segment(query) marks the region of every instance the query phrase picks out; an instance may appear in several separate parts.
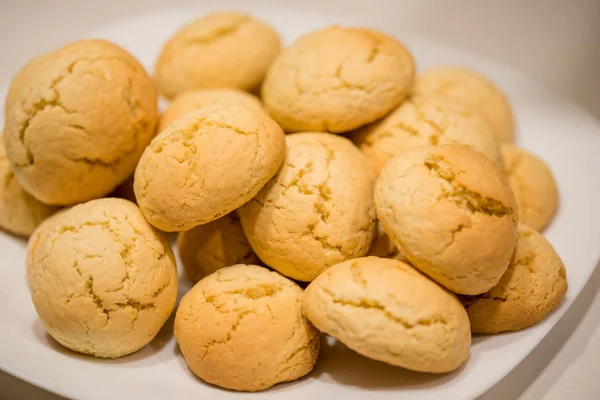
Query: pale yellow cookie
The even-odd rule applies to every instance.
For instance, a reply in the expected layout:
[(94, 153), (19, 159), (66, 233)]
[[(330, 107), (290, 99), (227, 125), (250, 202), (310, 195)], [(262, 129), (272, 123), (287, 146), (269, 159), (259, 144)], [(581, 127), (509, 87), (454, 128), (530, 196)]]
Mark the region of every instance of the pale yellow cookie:
[(543, 231), (552, 220), (557, 211), (559, 200), (559, 192), (552, 172), (544, 161), (530, 153), (513, 145), (506, 144), (501, 147), (502, 154), (506, 168), (504, 172), (512, 189), (518, 204), (520, 221), (538, 231)]
[(261, 101), (255, 96), (237, 89), (224, 88), (218, 89), (207, 89), (183, 93), (173, 99), (161, 117), (158, 130), (160, 132), (167, 128), (168, 125), (176, 119), (188, 113), (203, 107), (216, 104), (227, 105), (241, 105), (252, 109), (257, 112), (264, 112)]
[(340, 132), (349, 131), (381, 118), (397, 106), (406, 96), (414, 77), (414, 63), (411, 55), (401, 43), (383, 33), (371, 30), (331, 26), (303, 36), (282, 52), (270, 68), (262, 87), (262, 97), (266, 108), (285, 131), (317, 131)]
[(203, 108), (179, 118), (156, 137), (145, 151), (135, 171), (134, 189), (139, 206), (150, 223), (165, 231), (184, 231), (216, 219), (236, 209), (256, 195), (259, 191), (276, 172), (285, 157), (285, 135), (279, 126), (265, 114), (237, 105), (229, 106), (215, 105)]
[(247, 240), (236, 212), (235, 211), (207, 224), (201, 225), (184, 232), (179, 233), (177, 242), (179, 254), (187, 276), (192, 282), (197, 282), (205, 276), (225, 267), (238, 264), (256, 264), (260, 261), (251, 248)]
[(302, 312), (319, 330), (336, 338), (353, 350), (367, 357), (412, 370), (435, 373), (449, 372), (456, 369), (468, 359), (471, 335), (467, 313), (455, 296), (432, 281), (407, 264), (400, 261), (374, 257), (366, 257), (347, 261), (332, 267), (315, 279), (306, 289), (302, 298)]
[(389, 236), (385, 231), (382, 224), (378, 221), (377, 221), (375, 233), (373, 241), (366, 256), (371, 256), (385, 258), (390, 258), (409, 263), (404, 255), (400, 252), (398, 248), (393, 242)]
[(523, 329), (532, 325), (541, 320), (559, 304), (565, 295), (568, 287), (564, 265), (561, 259), (552, 246), (542, 235), (526, 225), (520, 224), (518, 232), (516, 248), (509, 267), (498, 284), (489, 291), (477, 296), (460, 296), (470, 318), (472, 332), (489, 334)]
[(251, 16), (237, 12), (221, 12), (204, 16), (189, 23), (174, 34), (163, 47), (157, 61), (156, 76), (159, 89), (169, 99), (187, 91), (208, 88), (230, 87), (249, 91), (260, 85), (270, 64), (280, 51), (281, 45), (278, 33), (266, 23)]
[(477, 111), (488, 120), (500, 142), (513, 142), (515, 134), (514, 118), (510, 103), (504, 93), (486, 77), (469, 69), (456, 67), (441, 67), (424, 71), (416, 77), (412, 93), (416, 95), (442, 95), (461, 102)]
[(71, 209), (69, 208), (59, 210), (55, 213), (47, 218), (41, 223), (37, 227), (29, 237), (26, 250), (26, 270), (27, 282), (30, 283), (34, 274), (35, 259), (37, 252), (38, 246), (41, 240), (54, 226), (60, 217)]
[(368, 164), (360, 152), (348, 139), (328, 133), (298, 133), (286, 136), (287, 148), (286, 159), (278, 173), (253, 199), (238, 210), (243, 227), (249, 242), (260, 259), (272, 268), (291, 278), (302, 281), (310, 281), (330, 266), (346, 260), (366, 255), (373, 238), (375, 226), (375, 214), (373, 202), (373, 190), (374, 180)]
[(54, 213), (58, 208), (46, 205), (37, 200), (24, 190), (16, 180), (7, 157), (2, 133), (0, 133), (0, 228), (15, 234), (22, 236), (29, 236), (42, 221)]
[(225, 388), (241, 391), (261, 391), (281, 382), (296, 380), (311, 371), (317, 359), (320, 343), (319, 332), (301, 315), (301, 302), (302, 290), (298, 285), (277, 273), (256, 265), (236, 265), (221, 269), (198, 282), (181, 300), (175, 319), (175, 337), (190, 369), (202, 379), (209, 383)]
[(33, 276), (30, 283), (32, 300), (41, 321), (50, 335), (64, 346), (78, 352), (104, 358), (114, 358), (135, 352), (151, 341), (171, 314), (177, 298), (177, 274), (175, 260), (168, 241), (149, 225), (135, 204), (126, 200), (114, 198), (105, 198), (91, 201), (74, 207), (60, 217), (46, 235), (41, 238), (34, 257)]
[(449, 144), (408, 150), (391, 159), (382, 170), (375, 187), (375, 201), (378, 217), (389, 235), (413, 265), (452, 291), (463, 294), (479, 294), (487, 291), (497, 284), (508, 266), (515, 245), (518, 220), (517, 205), (507, 180), (498, 169), (482, 155), (465, 146)]
[(375, 172), (379, 174), (386, 162), (394, 156), (407, 149), (424, 146), (453, 143), (465, 145), (483, 154), (500, 169), (502, 169), (502, 160), (499, 145), (490, 124), (479, 114), (468, 107), (450, 99), (439, 96), (422, 96), (405, 100), (395, 111), (381, 121), (359, 130), (352, 135), (352, 139), (369, 161)]
[(108, 42), (100, 40), (86, 40), (76, 42), (37, 58), (21, 70), (12, 81), (7, 98), (6, 109), (5, 138), (8, 156), (17, 180), (25, 190), (44, 203), (55, 205), (69, 205), (107, 195), (132, 173), (143, 151), (153, 136), (157, 120), (157, 94), (153, 82), (136, 59), (124, 50)]

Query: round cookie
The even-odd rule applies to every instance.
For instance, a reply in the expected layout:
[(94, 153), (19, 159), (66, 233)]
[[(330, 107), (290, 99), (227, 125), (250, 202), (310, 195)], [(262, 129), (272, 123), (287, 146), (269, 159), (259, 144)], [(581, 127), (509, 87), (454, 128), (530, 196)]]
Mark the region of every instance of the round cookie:
[(434, 373), (448, 372), (456, 369), (468, 359), (471, 337), (468, 317), (457, 297), (436, 284), (407, 264), (400, 261), (374, 257), (366, 257), (347, 261), (332, 267), (315, 279), (306, 289), (302, 298), (302, 312), (319, 330), (336, 338), (353, 350), (367, 357), (411, 370)]
[(69, 208), (59, 210), (55, 213), (47, 218), (41, 223), (37, 227), (29, 237), (26, 250), (26, 272), (27, 282), (30, 284), (34, 274), (35, 257), (36, 257), (38, 246), (42, 238), (49, 232), (50, 232), (61, 216), (71, 209)]
[(389, 258), (399, 260), (399, 261), (408, 262), (405, 256), (401, 253), (397, 247), (390, 238), (385, 231), (382, 224), (378, 221), (377, 221), (375, 233), (373, 241), (366, 256), (371, 256), (385, 258)]
[(167, 128), (170, 123), (181, 116), (203, 107), (216, 104), (227, 105), (238, 105), (245, 106), (252, 109), (257, 112), (265, 112), (259, 99), (251, 94), (240, 90), (227, 88), (220, 88), (218, 89), (207, 89), (184, 93), (173, 99), (161, 117), (158, 130), (160, 132)]
[(417, 147), (442, 144), (460, 144), (468, 146), (484, 155), (500, 169), (502, 169), (502, 159), (498, 143), (490, 125), (481, 115), (465, 106), (450, 99), (439, 96), (422, 96), (405, 100), (395, 111), (381, 121), (359, 130), (354, 134), (352, 139), (369, 161), (376, 174), (379, 174), (386, 162), (394, 156), (407, 149)]
[(559, 200), (559, 192), (552, 172), (544, 161), (530, 153), (513, 145), (506, 144), (501, 147), (502, 154), (506, 168), (504, 172), (512, 189), (518, 204), (520, 221), (538, 231), (543, 231), (552, 220), (557, 211)]
[(34, 257), (33, 276), (30, 283), (32, 300), (41, 321), (49, 334), (64, 346), (78, 352), (104, 358), (116, 358), (135, 352), (151, 341), (171, 314), (177, 298), (177, 274), (175, 260), (168, 241), (149, 225), (135, 204), (123, 199), (106, 198), (91, 201), (74, 207), (59, 218), (49, 232), (41, 238)]
[(216, 219), (236, 209), (256, 195), (259, 191), (276, 172), (285, 157), (285, 135), (279, 126), (265, 114), (256, 112), (246, 107), (234, 105), (230, 106), (212, 105), (187, 114), (174, 122), (156, 137), (144, 152), (135, 171), (134, 188), (138, 204), (149, 222), (163, 231), (184, 231)]
[(298, 133), (286, 136), (287, 154), (282, 167), (274, 178), (250, 201), (238, 210), (242, 225), (252, 249), (266, 265), (293, 279), (309, 282), (330, 266), (346, 260), (366, 255), (373, 238), (375, 226), (375, 214), (373, 202), (373, 177), (367, 162), (358, 150), (348, 139), (328, 133)]
[(37, 58), (20, 71), (12, 81), (7, 98), (6, 109), (5, 138), (7, 153), (17, 180), (25, 190), (44, 203), (55, 205), (70, 205), (106, 195), (131, 175), (142, 152), (152, 138), (157, 120), (157, 94), (153, 83), (140, 64), (126, 51), (108, 42), (100, 40), (83, 40), (71, 44)]
[(260, 261), (251, 248), (247, 240), (236, 212), (235, 211), (207, 224), (197, 226), (188, 231), (179, 233), (177, 242), (179, 254), (187, 276), (191, 281), (196, 282), (205, 276), (225, 267), (238, 264), (256, 264)]
[(468, 69), (456, 67), (440, 67), (423, 72), (416, 77), (412, 91), (413, 95), (442, 95), (461, 102), (478, 112), (489, 121), (497, 137), (500, 142), (513, 142), (515, 134), (514, 119), (510, 104), (506, 96), (497, 86), (484, 76)]
[(567, 290), (566, 274), (562, 261), (550, 243), (539, 233), (525, 225), (520, 223), (515, 252), (508, 268), (499, 283), (489, 291), (477, 296), (460, 296), (470, 318), (472, 332), (490, 334), (523, 329), (532, 325), (541, 320), (561, 302)]
[(190, 369), (202, 379), (209, 383), (225, 388), (241, 391), (261, 391), (279, 383), (298, 379), (311, 371), (317, 359), (320, 343), (319, 332), (301, 315), (301, 303), (302, 289), (296, 284), (277, 273), (255, 265), (236, 265), (221, 269), (198, 282), (181, 300), (175, 319), (175, 337)]
[(3, 182), (0, 186), (0, 228), (20, 236), (29, 236), (41, 222), (53, 214), (58, 208), (46, 205), (38, 201), (23, 189), (16, 180), (7, 157), (3, 137), (0, 131), (0, 182)]
[(414, 77), (414, 62), (411, 55), (404, 46), (393, 38), (380, 32), (364, 29), (331, 26), (303, 36), (282, 52), (270, 68), (262, 87), (262, 96), (266, 109), (285, 131), (325, 131), (338, 133), (352, 130), (381, 118), (397, 106), (406, 96)]
[(159, 89), (165, 97), (172, 98), (184, 92), (207, 88), (230, 87), (249, 91), (260, 85), (270, 64), (280, 51), (281, 47), (279, 36), (275, 30), (267, 24), (251, 16), (237, 12), (221, 12), (207, 15), (193, 21), (174, 34), (163, 47), (157, 61), (156, 76)]
[(387, 233), (413, 265), (453, 292), (473, 295), (485, 292), (497, 284), (508, 266), (515, 245), (518, 220), (517, 205), (507, 180), (498, 169), (482, 155), (465, 146), (449, 144), (408, 150), (391, 159), (382, 170), (375, 187), (375, 201), (377, 214)]

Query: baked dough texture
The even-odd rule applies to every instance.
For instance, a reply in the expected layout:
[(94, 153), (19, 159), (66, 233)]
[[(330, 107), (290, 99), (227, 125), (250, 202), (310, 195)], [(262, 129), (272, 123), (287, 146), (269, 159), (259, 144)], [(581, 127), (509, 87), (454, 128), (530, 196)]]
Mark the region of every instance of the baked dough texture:
[(58, 208), (46, 205), (37, 200), (24, 190), (16, 180), (7, 157), (2, 133), (0, 133), (0, 228), (15, 234), (22, 236), (29, 236), (42, 221), (54, 213)]
[(160, 132), (167, 128), (169, 124), (179, 117), (203, 107), (216, 104), (229, 105), (238, 105), (245, 106), (252, 109), (257, 112), (265, 112), (259, 99), (251, 94), (237, 89), (227, 88), (221, 88), (217, 89), (206, 89), (183, 93), (172, 100), (161, 117), (158, 131)]
[(34, 274), (35, 258), (37, 254), (38, 246), (41, 240), (55, 225), (60, 217), (67, 212), (71, 208), (67, 208), (59, 210), (41, 222), (29, 237), (26, 250), (26, 275), (28, 284), (30, 284)]
[(450, 372), (458, 367), (468, 359), (471, 337), (468, 316), (456, 296), (441, 287), (407, 264), (400, 261), (375, 257), (366, 257), (347, 261), (332, 267), (315, 279), (306, 289), (302, 298), (302, 312), (318, 329), (336, 338), (353, 350), (367, 357), (393, 365), (417, 371), (436, 373)]
[(331, 26), (303, 36), (282, 52), (270, 68), (262, 87), (262, 98), (269, 113), (287, 131), (325, 131), (338, 133), (352, 130), (381, 118), (395, 108), (406, 96), (414, 77), (414, 62), (412, 56), (404, 46), (393, 38), (377, 31), (336, 26)]
[(140, 156), (153, 136), (157, 121), (157, 94), (154, 84), (137, 60), (124, 50), (108, 42), (100, 40), (83, 40), (71, 44), (37, 58), (22, 69), (12, 81), (7, 98), (6, 107), (5, 139), (8, 156), (17, 180), (25, 190), (44, 203), (55, 205), (71, 205), (107, 195), (133, 172)]
[(378, 175), (386, 162), (394, 156), (407, 149), (431, 145), (446, 144), (452, 143), (465, 145), (479, 152), (485, 156), (500, 169), (502, 169), (502, 159), (498, 142), (491, 126), (483, 116), (468, 107), (450, 99), (435, 95), (412, 98), (405, 101), (393, 112), (381, 121), (370, 125), (355, 132), (351, 138), (368, 160)]
[(156, 78), (159, 89), (165, 97), (172, 98), (182, 93), (199, 89), (229, 87), (244, 90), (252, 90), (260, 85), (270, 64), (280, 52), (281, 45), (278, 33), (266, 23), (246, 14), (235, 12), (222, 12), (207, 15), (193, 21), (174, 34), (164, 45), (157, 61)]
[(180, 257), (188, 278), (195, 283), (205, 276), (222, 268), (238, 264), (256, 264), (260, 261), (251, 248), (244, 233), (237, 213), (235, 211), (207, 224), (201, 225), (184, 232), (179, 233), (177, 243)]
[(433, 94), (447, 96), (452, 99), (457, 100), (471, 107), (485, 117), (492, 126), (497, 137), (500, 142), (514, 142), (515, 130), (513, 113), (509, 101), (501, 89), (484, 76), (469, 69), (457, 67), (440, 67), (425, 71), (417, 76), (412, 91), (413, 95), (429, 95)]
[(374, 238), (370, 248), (366, 256), (371, 256), (385, 258), (390, 258), (409, 263), (404, 255), (400, 252), (398, 248), (394, 243), (389, 236), (385, 231), (382, 224), (378, 220), (376, 227)]
[(236, 209), (256, 195), (259, 191), (276, 172), (285, 158), (285, 134), (278, 125), (265, 114), (256, 112), (246, 107), (235, 105), (228, 106), (212, 105), (185, 115), (174, 122), (154, 139), (142, 156), (135, 172), (134, 189), (138, 203), (147, 220), (156, 227), (165, 231), (184, 231), (216, 219)]
[(375, 189), (375, 202), (378, 216), (385, 230), (413, 265), (453, 292), (473, 295), (483, 293), (495, 286), (506, 270), (515, 246), (518, 217), (517, 205), (507, 180), (498, 169), (482, 155), (465, 146), (449, 144), (408, 150), (393, 158), (387, 163), (377, 181)]
[(544, 161), (530, 153), (513, 145), (506, 144), (501, 147), (502, 154), (506, 168), (504, 172), (512, 189), (518, 204), (520, 221), (538, 231), (543, 231), (552, 220), (557, 211), (559, 200), (559, 192), (552, 172)]
[(261, 391), (281, 382), (296, 380), (311, 371), (317, 359), (320, 343), (319, 332), (301, 315), (301, 302), (302, 290), (298, 285), (277, 273), (256, 265), (236, 265), (221, 269), (198, 282), (182, 299), (175, 318), (175, 336), (186, 362), (194, 373), (207, 382), (224, 388), (242, 391)]
[(498, 284), (489, 291), (477, 296), (461, 296), (461, 300), (465, 306), (470, 319), (472, 332), (490, 334), (523, 329), (534, 324), (542, 319), (559, 304), (564, 297), (568, 288), (565, 269), (561, 259), (552, 246), (542, 235), (524, 224), (520, 224), (515, 252), (507, 270)]
[(34, 274), (30, 284), (33, 303), (42, 323), (50, 335), (63, 345), (75, 351), (103, 358), (114, 358), (135, 352), (151, 341), (166, 321), (174, 308), (177, 296), (177, 274), (175, 260), (168, 241), (149, 225), (135, 204), (123, 199), (107, 198), (91, 201), (74, 207), (58, 219), (50, 231), (41, 238), (34, 261)]
[(277, 174), (253, 199), (238, 210), (244, 231), (253, 250), (265, 264), (291, 278), (302, 281), (310, 281), (330, 266), (346, 260), (366, 255), (373, 238), (375, 226), (375, 213), (373, 201), (374, 179), (365, 158), (348, 139), (328, 133), (297, 133), (286, 136), (287, 154), (282, 167)]

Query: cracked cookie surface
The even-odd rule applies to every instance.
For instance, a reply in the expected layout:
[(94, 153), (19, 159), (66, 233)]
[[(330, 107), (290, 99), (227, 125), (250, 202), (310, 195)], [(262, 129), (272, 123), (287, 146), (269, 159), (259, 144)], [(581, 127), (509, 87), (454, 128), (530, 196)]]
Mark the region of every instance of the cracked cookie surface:
[(263, 84), (261, 94), (266, 108), (285, 131), (318, 131), (339, 132), (350, 131), (384, 116), (400, 103), (406, 96), (414, 76), (414, 62), (411, 55), (403, 45), (390, 36), (372, 30), (331, 26), (302, 36), (288, 48), (283, 51), (270, 68)]
[(504, 172), (512, 189), (518, 204), (520, 221), (538, 231), (543, 231), (552, 220), (558, 208), (559, 200), (559, 192), (552, 172), (544, 161), (530, 153), (513, 145), (506, 144), (500, 147), (506, 168)]
[(83, 40), (66, 46), (37, 58), (25, 66), (13, 79), (7, 96), (5, 134), (8, 156), (18, 181), (31, 194), (44, 203), (56, 205), (70, 205), (107, 195), (132, 173), (143, 150), (152, 138), (157, 121), (157, 93), (153, 83), (140, 64), (126, 51), (108, 42), (100, 40)]
[(568, 288), (565, 269), (561, 259), (552, 246), (541, 234), (524, 224), (520, 224), (515, 251), (507, 270), (497, 285), (487, 292), (477, 296), (460, 296), (470, 318), (472, 332), (490, 334), (523, 329), (529, 327), (542, 319), (558, 305), (564, 297)]
[(365, 158), (351, 142), (345, 138), (327, 133), (297, 133), (286, 136), (287, 154), (280, 170), (255, 197), (238, 210), (244, 231), (252, 248), (262, 261), (272, 268), (291, 278), (303, 281), (310, 281), (331, 265), (366, 254), (373, 238), (375, 226), (375, 214), (373, 200), (374, 179)]
[(463, 307), (455, 296), (407, 264), (400, 261), (375, 257), (365, 257), (344, 262), (330, 268), (309, 284), (302, 297), (302, 312), (318, 329), (334, 337), (352, 349), (367, 357), (412, 370), (437, 373), (449, 372), (457, 368), (468, 358), (471, 339), (468, 317)]
[(491, 125), (498, 140), (502, 143), (513, 142), (515, 134), (514, 118), (510, 103), (504, 93), (486, 77), (476, 72), (464, 68), (454, 67), (440, 67), (425, 71), (416, 77), (411, 93), (415, 95), (442, 95), (461, 102), (479, 112)]
[(254, 265), (236, 265), (221, 269), (199, 281), (181, 300), (175, 319), (175, 337), (188, 365), (194, 373), (207, 382), (226, 388), (241, 391), (257, 391), (264, 390), (278, 383), (298, 379), (311, 371), (318, 356), (320, 340), (318, 331), (302, 316), (300, 306), (302, 290), (298, 285), (276, 272)]
[(251, 248), (244, 233), (237, 213), (235, 211), (207, 224), (201, 225), (184, 232), (179, 233), (177, 243), (179, 254), (187, 276), (191, 281), (196, 282), (205, 276), (222, 268), (238, 264), (256, 264), (260, 261)]
[(29, 236), (36, 228), (43, 221), (57, 211), (56, 207), (50, 206), (42, 203), (26, 192), (16, 180), (7, 157), (2, 133), (0, 131), (0, 228), (15, 234), (22, 236)]
[(502, 169), (502, 159), (498, 142), (491, 126), (483, 116), (467, 107), (447, 98), (431, 95), (410, 98), (405, 101), (394, 111), (382, 120), (354, 132), (351, 138), (370, 162), (376, 174), (379, 174), (386, 162), (394, 156), (407, 149), (424, 146), (453, 143), (465, 145), (483, 154), (500, 169)]
[(35, 258), (31, 286), (32, 300), (42, 323), (50, 335), (63, 345), (75, 351), (103, 358), (115, 358), (137, 351), (153, 339), (170, 315), (175, 305), (177, 294), (177, 276), (175, 260), (169, 244), (157, 231), (148, 224), (135, 204), (123, 199), (108, 198), (91, 201), (74, 207), (58, 218), (51, 230), (41, 238)]
[(172, 122), (176, 119), (188, 113), (203, 107), (217, 104), (226, 105), (239, 105), (248, 107), (257, 112), (265, 112), (259, 99), (253, 95), (238, 89), (226, 88), (218, 88), (216, 89), (208, 89), (186, 92), (174, 98), (169, 104), (167, 108), (160, 118), (158, 132), (163, 131)]
[(268, 67), (280, 51), (281, 45), (278, 33), (266, 23), (251, 16), (237, 12), (222, 12), (208, 15), (191, 22), (175, 33), (167, 42), (162, 49), (157, 62), (156, 76), (159, 89), (168, 99), (187, 91), (208, 88), (230, 87), (245, 90), (252, 90), (261, 83)]
[(377, 181), (375, 189), (375, 202), (378, 216), (386, 231), (412, 264), (441, 284), (454, 292), (473, 295), (485, 292), (497, 284), (508, 266), (516, 242), (518, 218), (517, 205), (507, 180), (485, 157), (467, 147), (459, 145), (439, 145), (408, 150), (393, 158), (387, 163)]
[(254, 197), (276, 172), (285, 157), (285, 135), (279, 126), (265, 114), (257, 112), (243, 106), (212, 105), (190, 113), (178, 119), (156, 137), (144, 152), (135, 171), (134, 189), (139, 206), (150, 223), (165, 231), (184, 231), (216, 219), (234, 210)]

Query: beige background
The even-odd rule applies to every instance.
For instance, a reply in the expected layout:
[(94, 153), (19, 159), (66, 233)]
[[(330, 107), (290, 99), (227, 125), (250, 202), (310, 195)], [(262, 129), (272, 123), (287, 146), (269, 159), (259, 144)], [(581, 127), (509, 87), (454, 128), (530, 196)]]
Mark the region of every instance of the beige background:
[[(576, 101), (600, 119), (600, 0), (453, 0), (400, 1), (386, 0), (351, 1), (335, 0), (304, 0), (305, 7), (322, 7), (328, 10), (341, 10), (345, 13), (369, 12), (403, 25), (405, 30), (497, 59), (547, 84)], [(556, 399), (583, 400), (600, 398), (600, 379), (596, 365), (600, 359), (600, 297), (597, 293), (600, 282), (600, 270), (597, 270), (569, 311), (538, 347), (508, 376), (484, 395), (481, 399)], [(175, 4), (198, 4), (199, 0), (162, 1), (158, 0), (110, 0), (96, 1), (80, 0), (20, 1), (0, 0), (0, 89), (23, 63), (37, 53), (51, 49), (104, 24), (148, 10)], [(58, 398), (10, 376), (0, 371), (0, 399), (54, 399)], [(256, 0), (266, 4), (273, 1)]]

